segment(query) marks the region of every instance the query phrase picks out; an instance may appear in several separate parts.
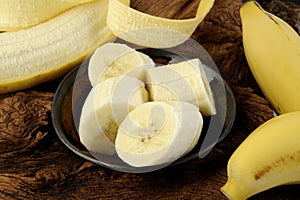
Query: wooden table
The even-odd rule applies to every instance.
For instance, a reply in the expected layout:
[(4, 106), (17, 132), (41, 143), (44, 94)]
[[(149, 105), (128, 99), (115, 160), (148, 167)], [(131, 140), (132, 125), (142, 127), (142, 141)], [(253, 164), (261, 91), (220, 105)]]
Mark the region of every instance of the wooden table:
[[(223, 77), (230, 86), (234, 93), (237, 105), (237, 114), (235, 123), (229, 135), (210, 152), (208, 156), (202, 159), (195, 159), (180, 165), (145, 174), (132, 174), (113, 171), (91, 163), (77, 156), (64, 146), (55, 133), (51, 124), (51, 106), (54, 93), (60, 80), (38, 86), (31, 89), (0, 96), (0, 199), (214, 199), (218, 200), (226, 199), (219, 189), (226, 181), (226, 168), (228, 159), (241, 142), (259, 125), (273, 116), (273, 112), (260, 91), (248, 68), (244, 55), (242, 45), (241, 24), (239, 16), (240, 0), (216, 0), (214, 7), (197, 29), (192, 37), (206, 48), (216, 63)], [(171, 18), (189, 18), (195, 15), (198, 0), (132, 0), (132, 8), (159, 16)], [(298, 0), (291, 0), (280, 7), (281, 1), (261, 1), (265, 7), (286, 20), (296, 28), (298, 21), (293, 18), (293, 14), (298, 13), (300, 4)], [(251, 198), (252, 199), (300, 199), (300, 185), (276, 187)], [(291, 12), (290, 8), (295, 6), (298, 10), (296, 13)]]

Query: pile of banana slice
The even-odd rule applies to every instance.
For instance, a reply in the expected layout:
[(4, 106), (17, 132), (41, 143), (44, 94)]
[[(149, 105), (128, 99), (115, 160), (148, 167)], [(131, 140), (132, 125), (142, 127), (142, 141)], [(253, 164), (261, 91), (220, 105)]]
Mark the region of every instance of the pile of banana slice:
[(106, 43), (98, 48), (90, 57), (88, 69), (88, 75), (92, 88), (83, 105), (78, 130), (81, 143), (91, 152), (108, 155), (117, 154), (120, 159), (131, 166), (138, 167), (153, 166), (172, 162), (185, 155), (195, 147), (199, 139), (203, 125), (203, 116), (208, 116), (216, 114), (214, 98), (205, 73), (199, 58), (156, 67), (153, 61), (149, 56), (134, 49), (124, 44), (116, 43)]

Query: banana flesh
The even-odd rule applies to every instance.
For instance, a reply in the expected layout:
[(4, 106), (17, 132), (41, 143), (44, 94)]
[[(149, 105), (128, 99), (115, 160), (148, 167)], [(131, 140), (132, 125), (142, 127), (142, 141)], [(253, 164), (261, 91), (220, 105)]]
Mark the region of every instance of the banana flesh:
[(166, 65), (161, 67), (153, 68), (146, 69), (146, 75), (147, 79), (146, 86), (149, 92), (150, 99), (154, 101), (183, 101), (188, 102), (198, 107), (199, 107), (201, 113), (205, 116), (212, 115), (216, 113), (212, 91), (211, 91), (206, 74), (205, 73), (202, 65), (199, 59), (191, 59), (193, 60), (184, 61), (179, 63)]
[(75, 1), (69, 0), (0, 0), (0, 31), (14, 31), (22, 29), (31, 27), (38, 24), (46, 21), (79, 4), (87, 2), (92, 0), (73, 0)]
[(254, 77), (259, 85), (264, 94), (278, 114), (282, 114), (288, 112), (300, 110), (300, 95), (299, 91), (300, 85), (300, 37), (296, 31), (280, 18), (262, 9), (256, 1), (249, 1), (243, 5), (240, 11), (242, 23), (244, 51), (249, 65)]
[(99, 83), (93, 87), (83, 105), (79, 126), (79, 137), (82, 144), (89, 150), (97, 153), (108, 154), (110, 155), (115, 153), (115, 149), (114, 145), (118, 127), (124, 119), (128, 112), (129, 112), (139, 105), (148, 101), (148, 94), (142, 81), (128, 76), (121, 76), (117, 77), (111, 78)]
[(21, 30), (16, 32), (5, 32), (0, 34), (0, 68), (1, 72), (0, 77), (0, 93), (5, 93), (31, 87), (40, 83), (55, 79), (62, 76), (77, 64), (79, 64), (84, 58), (101, 44), (112, 40), (115, 38), (106, 26), (105, 21), (108, 7), (106, 0), (98, 0), (83, 4), (67, 11), (48, 21), (28, 29)]
[[(144, 167), (170, 163), (192, 151), (199, 139), (203, 124), (202, 116), (199, 110), (199, 102), (204, 105), (204, 110), (213, 113), (214, 103), (206, 75), (198, 58), (169, 66), (153, 67), (156, 65), (151, 58), (124, 44), (114, 43), (106, 43), (98, 48), (92, 55), (89, 61), (88, 76), (93, 88), (85, 101), (82, 111), (79, 128), (80, 140), (90, 151), (110, 155), (117, 153), (118, 157), (129, 165), (136, 167)], [(154, 88), (155, 83), (164, 84), (170, 82), (175, 82), (180, 89), (178, 93), (181, 98), (170, 98), (166, 96), (166, 91)], [(164, 97), (160, 99), (156, 98), (154, 102), (149, 102), (149, 94), (156, 97), (158, 93)], [(190, 94), (182, 91), (193, 90)], [(145, 82), (149, 87), (146, 91)], [(194, 102), (196, 106), (187, 102)], [(135, 94), (130, 98), (131, 93)], [(197, 96), (193, 96), (196, 91)]]
[(296, 111), (280, 115), (266, 122), (251, 133), (235, 151), (229, 160), (227, 168), (228, 176), (228, 180), (221, 190), (229, 199), (238, 200), (246, 199), (253, 195), (271, 188), (274, 187), (286, 184), (300, 183), (300, 147), (299, 143), (300, 139), (300, 111)]
[(116, 77), (125, 74), (130, 76), (135, 77), (143, 81), (145, 80), (144, 69), (156, 66), (152, 59), (148, 56), (142, 53), (138, 52), (134, 49), (124, 44), (116, 43), (107, 43), (97, 48), (91, 57), (89, 62), (88, 71), (88, 76), (92, 86), (93, 86), (100, 82), (112, 77)]
[(193, 148), (196, 143), (193, 141), (198, 141), (203, 123), (202, 117), (197, 107), (189, 103), (183, 102), (177, 102), (150, 102), (142, 104), (129, 113), (121, 124), (118, 131), (116, 139), (116, 150), (119, 157), (125, 162), (134, 167), (141, 167), (158, 165), (172, 162), (179, 158)]

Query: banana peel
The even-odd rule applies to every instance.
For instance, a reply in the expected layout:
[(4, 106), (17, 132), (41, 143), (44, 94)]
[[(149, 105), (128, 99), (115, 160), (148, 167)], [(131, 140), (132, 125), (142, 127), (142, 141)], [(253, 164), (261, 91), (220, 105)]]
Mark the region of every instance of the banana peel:
[(107, 25), (112, 32), (118, 37), (130, 42), (141, 46), (145, 46), (155, 48), (169, 48), (180, 44), (189, 39), (192, 34), (203, 19), (213, 6), (215, 0), (201, 0), (197, 9), (196, 17), (189, 19), (183, 19), (179, 20), (175, 19), (168, 19), (150, 15), (140, 12), (129, 7), (130, 3), (130, 0), (109, 0), (109, 7), (107, 19)]

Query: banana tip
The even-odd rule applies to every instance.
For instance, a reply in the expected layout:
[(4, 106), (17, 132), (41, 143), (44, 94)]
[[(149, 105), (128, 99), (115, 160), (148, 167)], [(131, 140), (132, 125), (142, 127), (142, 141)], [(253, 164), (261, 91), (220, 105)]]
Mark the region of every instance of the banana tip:
[(220, 191), (230, 200), (232, 200), (231, 196), (225, 191), (224, 186), (220, 188)]

